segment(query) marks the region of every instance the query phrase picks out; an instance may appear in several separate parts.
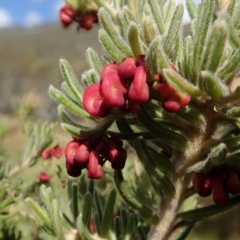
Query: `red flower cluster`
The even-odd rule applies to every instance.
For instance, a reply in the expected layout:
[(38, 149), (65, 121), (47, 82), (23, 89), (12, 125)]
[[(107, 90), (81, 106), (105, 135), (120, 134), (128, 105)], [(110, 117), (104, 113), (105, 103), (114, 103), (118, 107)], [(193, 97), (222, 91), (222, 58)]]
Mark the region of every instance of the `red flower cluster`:
[(118, 65), (113, 63), (106, 65), (103, 69), (100, 79), (100, 83), (96, 83), (88, 87), (85, 91), (83, 95), (83, 106), (87, 112), (94, 116), (100, 117), (104, 117), (108, 116), (113, 108), (117, 108), (123, 111), (134, 112), (138, 108), (139, 104), (147, 102), (149, 99), (149, 87), (147, 83), (147, 71), (145, 65), (140, 65), (138, 59), (137, 61), (133, 58), (128, 58)]
[(58, 145), (56, 145), (56, 146), (50, 149), (45, 149), (42, 153), (42, 158), (48, 160), (46, 159), (51, 159), (52, 157), (61, 158), (61, 157), (63, 153), (63, 149)]
[[(163, 99), (162, 106), (164, 109), (165, 110), (172, 113), (176, 113), (177, 112), (189, 104), (191, 98), (188, 94), (178, 91), (167, 83), (162, 74), (159, 74), (157, 77), (160, 81), (156, 88), (157, 92), (160, 94)], [(173, 70), (177, 71), (177, 70), (174, 65), (170, 65), (170, 66)]]
[(73, 177), (77, 177), (81, 175), (82, 169), (86, 168), (88, 172), (88, 177), (92, 179), (99, 179), (103, 177), (103, 165), (107, 160), (111, 162), (112, 168), (116, 170), (120, 170), (124, 168), (127, 156), (126, 150), (121, 146), (123, 145), (122, 141), (116, 138), (112, 137), (109, 138), (106, 134), (97, 136), (87, 139), (81, 140), (76, 139), (67, 144), (65, 149), (66, 165), (67, 173)]
[(192, 180), (193, 186), (197, 193), (202, 197), (207, 197), (211, 195), (212, 193), (213, 197), (213, 201), (217, 204), (226, 204), (229, 200), (229, 194), (235, 194), (233, 195), (240, 193), (240, 173), (228, 166), (223, 166), (211, 170), (210, 172), (206, 173), (195, 173), (193, 176)]
[(39, 182), (42, 183), (47, 183), (51, 180), (51, 176), (47, 173), (45, 172), (41, 172), (38, 177)]
[(73, 23), (74, 21), (78, 23), (78, 29), (81, 28), (88, 30), (92, 29), (94, 23), (98, 23), (98, 19), (97, 12), (95, 11), (86, 11), (88, 12), (78, 9), (73, 9), (70, 5), (66, 4), (60, 9), (60, 19), (64, 27), (67, 27)]

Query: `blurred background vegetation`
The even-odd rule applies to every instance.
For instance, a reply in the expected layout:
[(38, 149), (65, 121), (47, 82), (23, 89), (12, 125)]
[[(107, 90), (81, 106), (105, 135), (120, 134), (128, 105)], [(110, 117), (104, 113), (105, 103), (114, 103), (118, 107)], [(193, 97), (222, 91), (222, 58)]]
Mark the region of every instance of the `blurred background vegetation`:
[[(87, 48), (91, 46), (101, 55), (102, 51), (97, 36), (98, 28), (96, 27), (87, 33), (84, 29), (78, 32), (74, 27), (67, 30), (62, 29), (60, 25), (42, 25), (32, 28), (14, 28), (0, 29), (0, 122), (1, 126), (5, 125), (10, 130), (3, 142), (6, 149), (12, 149), (12, 139), (14, 139), (14, 152), (17, 152), (24, 144), (24, 138), (21, 132), (19, 115), (16, 114), (17, 108), (19, 111), (19, 104), (23, 98), (29, 98), (29, 101), (37, 107), (33, 117), (39, 119), (50, 121), (57, 121), (57, 111), (55, 103), (48, 97), (48, 88), (51, 83), (58, 87), (61, 84), (62, 80), (58, 66), (58, 60), (62, 57), (67, 59), (72, 66), (78, 78), (80, 79), (82, 72), (88, 68), (85, 59), (85, 52)], [(197, 225), (187, 239), (226, 240), (233, 240), (240, 239), (240, 225), (239, 208), (235, 208), (227, 213), (211, 218)], [(185, 36), (189, 33), (188, 25), (185, 30)]]

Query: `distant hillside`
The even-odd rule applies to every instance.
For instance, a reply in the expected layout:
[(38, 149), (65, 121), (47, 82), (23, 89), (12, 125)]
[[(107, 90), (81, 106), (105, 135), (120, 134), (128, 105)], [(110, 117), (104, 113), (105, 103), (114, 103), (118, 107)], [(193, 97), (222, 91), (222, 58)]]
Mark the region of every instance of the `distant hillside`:
[[(25, 28), (16, 28), (0, 30), (0, 111), (11, 112), (16, 106), (22, 96), (32, 90), (40, 94), (43, 98), (43, 104), (39, 110), (38, 115), (45, 119), (56, 119), (57, 116), (54, 102), (48, 97), (48, 88), (49, 84), (59, 85), (62, 80), (58, 66), (58, 61), (61, 57), (65, 58), (69, 61), (79, 79), (83, 71), (87, 68), (85, 54), (86, 49), (91, 46), (101, 55), (101, 48), (97, 36), (98, 28), (96, 27), (90, 31), (81, 30), (80, 32), (77, 32), (75, 27), (68, 29), (64, 29), (57, 25), (44, 25), (38, 27), (29, 29)], [(186, 36), (189, 28), (188, 26), (185, 31)]]
[(78, 77), (80, 78), (81, 74), (87, 67), (85, 55), (85, 50), (90, 46), (94, 48), (98, 53), (101, 53), (101, 48), (97, 40), (97, 26), (91, 31), (82, 30), (78, 33), (75, 28), (69, 29), (63, 29), (57, 25), (44, 25), (33, 29), (19, 28), (6, 29), (0, 30), (0, 111), (11, 111), (16, 105), (22, 95), (27, 93), (31, 90), (41, 94), (44, 100), (39, 114), (45, 119), (51, 119), (56, 117), (56, 111), (53, 112), (53, 103), (48, 96), (48, 88), (49, 84), (58, 85), (62, 78), (61, 77), (58, 65), (58, 61), (61, 57), (65, 58), (69, 61)]

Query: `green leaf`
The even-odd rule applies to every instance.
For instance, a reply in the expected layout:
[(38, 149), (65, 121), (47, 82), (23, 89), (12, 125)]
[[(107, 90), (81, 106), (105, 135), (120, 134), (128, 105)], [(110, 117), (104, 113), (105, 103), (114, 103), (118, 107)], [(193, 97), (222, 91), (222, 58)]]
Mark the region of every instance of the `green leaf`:
[(223, 212), (227, 210), (231, 209), (240, 205), (240, 196), (238, 196), (231, 199), (230, 200), (228, 204), (220, 205), (212, 205), (205, 207), (197, 209), (179, 213), (177, 216), (177, 217), (182, 219), (189, 223), (194, 223), (198, 221), (202, 220), (206, 218)]
[(155, 225), (158, 221), (159, 220), (157, 215), (154, 214), (151, 209), (146, 206), (145, 206), (133, 196), (129, 189), (129, 185), (124, 180), (121, 171), (115, 171), (114, 174), (114, 178), (116, 185), (117, 188), (123, 199), (134, 209), (136, 209), (143, 218)]
[(162, 48), (161, 43), (161, 39), (162, 38), (158, 37), (150, 45), (146, 54), (146, 64), (149, 70), (149, 74), (152, 76), (161, 72), (163, 68), (168, 68), (170, 63), (170, 61)]
[(127, 56), (115, 45), (111, 39), (103, 29), (100, 29), (99, 34), (99, 40), (106, 52), (108, 54), (112, 61), (117, 61), (115, 62), (119, 63), (123, 62), (126, 58)]
[(187, 36), (184, 43), (184, 66), (183, 64), (184, 74), (185, 78), (192, 82), (193, 83), (195, 83), (196, 79), (194, 78), (193, 77), (194, 68), (193, 59), (193, 43), (192, 38), (191, 36)]
[(0, 189), (0, 202), (2, 202), (7, 192), (7, 188), (5, 184), (2, 184), (2, 185)]
[(80, 105), (82, 108), (82, 99), (80, 102), (75, 96), (66, 82), (62, 82), (61, 87), (61, 91), (62, 89), (63, 94), (65, 94), (67, 98), (71, 100), (71, 101), (77, 105)]
[(170, 50), (174, 43), (178, 35), (179, 28), (182, 27), (182, 20), (184, 9), (184, 8), (183, 4), (179, 4), (176, 9), (174, 13), (173, 17), (171, 21), (171, 24), (168, 30), (166, 37), (165, 36), (163, 47), (166, 53), (169, 54)]
[(154, 149), (152, 147), (148, 146), (148, 151), (151, 156), (153, 161), (154, 161), (154, 163), (158, 169), (171, 173), (175, 172), (175, 168), (170, 159), (168, 159), (163, 156)]
[(176, 7), (175, 0), (169, 0), (168, 3), (168, 4), (167, 8), (165, 12), (164, 21), (163, 20), (164, 24), (165, 32), (168, 31), (169, 27), (171, 23), (171, 21), (173, 17)]
[(97, 76), (97, 78), (101, 78), (100, 77), (102, 70), (103, 67), (97, 54), (92, 48), (88, 48), (86, 51), (86, 53), (87, 61), (91, 68), (94, 69), (95, 72)]
[(78, 122), (73, 121), (65, 110), (63, 105), (60, 104), (58, 107), (58, 115), (64, 123), (77, 127), (84, 128), (82, 129), (86, 129), (88, 128), (84, 126), (77, 123)]
[[(128, 217), (127, 225), (125, 229), (125, 236), (124, 240), (132, 240), (133, 238), (133, 237), (135, 230), (135, 218), (133, 214), (129, 214), (131, 215)], [(124, 220), (121, 221), (124, 223)]]
[(214, 72), (216, 71), (219, 65), (223, 52), (227, 38), (227, 26), (225, 22), (223, 21), (216, 21), (210, 34), (207, 42), (207, 46), (204, 52), (204, 55), (202, 63), (202, 69), (204, 70), (208, 70)]
[(57, 200), (55, 198), (52, 203), (51, 210), (52, 208), (52, 213), (50, 217), (51, 217), (52, 223), (53, 228), (56, 235), (57, 236), (60, 238), (63, 237), (62, 221), (60, 212)]
[(115, 46), (125, 54), (125, 57), (133, 57), (132, 51), (131, 50), (128, 46), (127, 44), (122, 38), (117, 31), (116, 28), (113, 23), (110, 16), (107, 12), (107, 11), (102, 8), (98, 11), (98, 13), (99, 21), (101, 25), (106, 32), (109, 37), (113, 42)]
[(94, 239), (91, 235), (88, 229), (88, 228), (83, 221), (83, 217), (81, 213), (78, 217), (77, 222), (77, 228), (82, 239), (87, 240), (94, 240)]
[(145, 169), (149, 176), (152, 180), (167, 196), (171, 198), (174, 197), (175, 193), (175, 189), (173, 185), (166, 175), (156, 166), (155, 162), (152, 158), (148, 151), (147, 145), (145, 144), (143, 139), (139, 137), (135, 140), (135, 146), (136, 152), (142, 164), (144, 169)]
[(179, 134), (159, 126), (159, 124), (154, 121), (148, 114), (145, 108), (142, 106), (140, 110), (137, 115), (138, 120), (143, 124), (143, 126), (147, 128), (150, 132), (150, 133), (163, 140), (166, 144), (171, 146), (179, 150), (180, 150), (184, 151), (188, 145), (188, 143), (186, 139), (181, 135)]
[(156, 25), (152, 20), (150, 17), (146, 17), (143, 21), (142, 25), (142, 29), (144, 36), (144, 40), (145, 38), (146, 45), (150, 45), (152, 42), (157, 36), (157, 32)]
[(78, 100), (80, 103), (82, 100), (82, 98), (83, 90), (76, 77), (73, 71), (73, 70), (68, 62), (64, 59), (60, 59), (59, 63), (61, 72), (68, 85), (72, 92)]
[(197, 6), (196, 5), (194, 1), (192, 0), (186, 0), (186, 4), (188, 12), (192, 20), (197, 18), (198, 14)]
[(88, 191), (84, 197), (81, 208), (82, 218), (83, 224), (87, 227), (89, 227), (90, 222), (91, 218), (92, 204), (93, 201), (92, 198), (91, 194)]
[(228, 13), (224, 13), (226, 14), (222, 17), (226, 20), (228, 28), (228, 33), (229, 41), (233, 48), (239, 49), (240, 47), (240, 39), (239, 35), (237, 31), (237, 29), (233, 24), (232, 20), (229, 14)]
[(74, 222), (74, 224), (77, 220), (77, 218), (79, 214), (78, 201), (79, 203), (78, 196), (78, 185), (76, 181), (72, 179), (69, 180), (68, 189), (68, 194), (69, 192), (68, 196), (70, 203), (70, 207)]
[(160, 34), (163, 34), (165, 30), (164, 31), (164, 26), (162, 16), (162, 12), (159, 8), (159, 1), (155, 0), (152, 0), (148, 2), (150, 6), (152, 13), (154, 19), (157, 26), (158, 30)]
[(110, 193), (107, 201), (105, 205), (104, 210), (103, 217), (101, 225), (101, 237), (107, 238), (110, 224), (112, 220), (114, 213), (114, 207), (116, 199), (116, 191), (114, 188)]
[(138, 24), (132, 23), (131, 24), (129, 27), (128, 34), (128, 40), (131, 47), (131, 49), (135, 57), (137, 57), (141, 54), (142, 54), (141, 42), (140, 37), (140, 32), (139, 34), (140, 31), (137, 25)]
[(212, 20), (215, 1), (216, 0), (203, 0), (200, 6), (200, 10), (198, 15), (196, 29), (196, 35), (194, 41), (194, 49), (193, 58), (195, 66), (197, 70), (200, 68), (202, 60), (203, 52), (207, 35), (210, 24)]
[(46, 225), (51, 227), (52, 225), (52, 223), (50, 219), (46, 213), (33, 199), (29, 198), (27, 198), (26, 201), (27, 202), (29, 203), (31, 207), (34, 211), (37, 217), (37, 219), (41, 221), (42, 222), (39, 222), (41, 226), (42, 226)]
[(177, 72), (174, 70), (170, 68), (167, 68), (162, 70), (165, 78), (169, 84), (178, 90), (191, 96), (197, 97), (202, 95), (202, 94), (201, 90), (196, 87), (189, 82), (184, 78)]
[(226, 64), (222, 66), (222, 67), (218, 69), (217, 74), (221, 79), (225, 80), (227, 75), (234, 73), (232, 74), (234, 74), (239, 70), (240, 62), (240, 49), (238, 50), (234, 51), (236, 52), (231, 56), (230, 56), (228, 60), (226, 60)]
[[(100, 197), (97, 191), (95, 191), (94, 194), (94, 200), (95, 206), (97, 211), (100, 224), (102, 223), (103, 215), (103, 211), (102, 204), (100, 198)], [(100, 233), (100, 230), (99, 231)]]
[(73, 136), (75, 136), (81, 138), (88, 138), (92, 136), (95, 136), (106, 131), (111, 125), (113, 123), (114, 119), (110, 118), (104, 122), (98, 125), (94, 128), (89, 129), (83, 128), (80, 127), (82, 126), (75, 126), (64, 123), (61, 124), (62, 128), (67, 132)]
[(119, 216), (118, 216), (114, 218), (114, 228), (116, 236), (116, 239), (122, 239), (122, 237), (123, 237), (121, 233), (122, 233), (121, 230), (122, 230), (120, 218)]
[(181, 234), (177, 239), (178, 240), (185, 240), (186, 238), (192, 230), (194, 228), (195, 224), (190, 224), (192, 225), (187, 226)]
[(12, 196), (10, 196), (5, 199), (6, 200), (1, 201), (0, 206), (0, 212), (5, 211), (3, 210), (7, 210), (4, 208), (6, 208), (12, 204), (13, 202), (14, 204), (14, 197)]
[(229, 90), (227, 86), (223, 84), (221, 80), (217, 78), (214, 74), (208, 71), (202, 71), (201, 73), (201, 77), (203, 88), (208, 95), (214, 99), (217, 99), (223, 96), (227, 96), (229, 94)]
[(63, 93), (51, 85), (50, 85), (49, 89), (49, 93), (52, 98), (59, 103), (60, 103), (77, 115), (87, 118), (92, 118), (92, 116), (86, 112), (86, 111), (81, 108), (81, 106), (76, 104), (65, 96)]
[(46, 188), (45, 184), (44, 186), (43, 184), (40, 188), (40, 196), (43, 202), (49, 216), (51, 216), (52, 211), (52, 207), (51, 207), (53, 200), (53, 195), (51, 189), (52, 188)]

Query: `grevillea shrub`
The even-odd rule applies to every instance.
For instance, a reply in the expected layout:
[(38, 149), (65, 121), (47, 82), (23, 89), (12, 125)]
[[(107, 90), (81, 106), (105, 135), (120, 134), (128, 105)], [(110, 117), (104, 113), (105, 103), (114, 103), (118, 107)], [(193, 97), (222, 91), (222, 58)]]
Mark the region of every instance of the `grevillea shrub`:
[[(70, 180), (68, 186), (72, 218), (57, 213), (57, 200), (50, 196), (46, 189), (42, 189), (45, 211), (31, 199), (27, 200), (40, 218), (40, 225), (60, 238), (66, 235), (58, 219), (65, 219), (71, 226), (71, 233), (75, 234), (75, 239), (184, 239), (197, 222), (230, 209), (240, 204), (240, 154), (239, 147), (240, 91), (238, 80), (240, 61), (240, 1), (204, 0), (197, 7), (193, 0), (186, 0), (187, 9), (191, 18), (191, 35), (183, 37), (183, 20), (184, 6), (172, 0), (135, 0), (129, 1), (111, 0), (67, 0), (60, 12), (61, 23), (66, 27), (76, 22), (79, 28), (91, 29), (93, 24), (99, 24), (98, 37), (103, 49), (103, 55), (99, 56), (92, 48), (86, 49), (86, 56), (89, 66), (80, 79), (76, 78), (68, 62), (64, 59), (60, 59), (60, 68), (65, 81), (60, 90), (50, 85), (49, 94), (59, 105), (58, 110), (62, 128), (69, 134), (69, 140), (65, 148), (65, 172), (75, 180)], [(97, 189), (93, 189), (93, 183), (97, 184), (107, 180), (117, 189), (110, 192), (107, 200), (103, 200)], [(80, 212), (78, 193), (82, 181), (89, 181), (82, 203)], [(121, 197), (123, 207), (117, 216), (114, 208), (117, 191)], [(195, 208), (192, 203), (186, 207), (185, 201), (197, 197), (199, 204)], [(46, 178), (46, 173), (41, 173), (38, 181), (53, 181)], [(50, 155), (45, 152), (43, 157), (48, 159)], [(209, 197), (207, 201), (202, 201), (204, 197)]]

